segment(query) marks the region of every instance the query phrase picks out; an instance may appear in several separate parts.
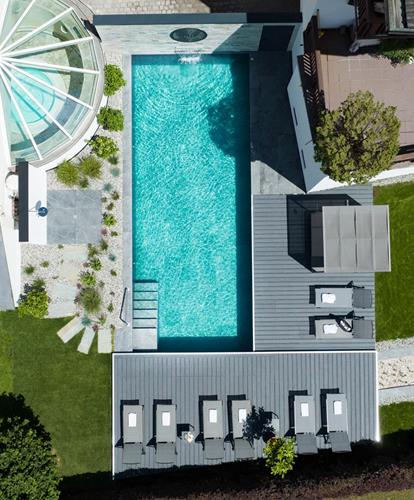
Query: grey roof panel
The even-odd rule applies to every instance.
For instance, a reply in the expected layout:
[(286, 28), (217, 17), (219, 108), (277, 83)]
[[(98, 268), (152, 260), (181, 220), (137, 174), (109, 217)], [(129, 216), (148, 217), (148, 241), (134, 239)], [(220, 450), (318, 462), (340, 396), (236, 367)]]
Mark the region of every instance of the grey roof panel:
[[(366, 309), (354, 308), (355, 314), (370, 320), (375, 320), (375, 279), (373, 272), (355, 273), (316, 273), (311, 271), (306, 259), (309, 254), (310, 242), (306, 235), (310, 214), (324, 206), (353, 205), (372, 205), (372, 185), (346, 187), (305, 195), (253, 195), (253, 224), (252, 228), (253, 246), (254, 334), (254, 349), (258, 351), (319, 350), (375, 349), (374, 339), (316, 339), (313, 329), (314, 317), (322, 314), (320, 309), (315, 307), (315, 287), (344, 286), (353, 281), (355, 285), (364, 287), (372, 292), (372, 305)], [(339, 315), (348, 313), (353, 308), (331, 307), (329, 313)]]
[[(131, 469), (140, 469), (140, 465), (122, 465), (122, 448), (119, 444), (122, 436), (120, 407), (123, 401), (139, 400), (144, 407), (144, 451), (141, 468), (146, 469), (160, 468), (170, 466), (157, 463), (153, 435), (152, 409), (155, 401), (170, 400), (177, 404), (177, 426), (193, 426), (192, 431), (196, 438), (191, 444), (178, 436), (176, 443), (177, 451), (176, 462), (177, 466), (221, 463), (206, 459), (200, 434), (199, 396), (216, 397), (224, 402), (224, 435), (229, 435), (228, 396), (244, 396), (251, 401), (253, 415), (260, 408), (269, 413), (269, 417), (279, 416), (280, 435), (291, 435), (294, 424), (292, 420), (293, 394), (311, 394), (315, 401), (315, 417), (318, 447), (330, 448), (323, 435), (318, 435), (326, 419), (326, 410), (321, 405), (321, 395), (323, 391), (343, 393), (347, 396), (349, 436), (352, 442), (364, 439), (375, 439), (377, 429), (376, 400), (376, 355), (374, 351), (364, 352), (237, 353), (168, 354), (154, 353), (114, 354), (113, 359), (113, 412), (114, 470), (115, 474)], [(230, 442), (225, 442), (224, 463), (236, 459)], [(254, 456), (261, 457), (263, 450), (263, 440), (253, 439)]]

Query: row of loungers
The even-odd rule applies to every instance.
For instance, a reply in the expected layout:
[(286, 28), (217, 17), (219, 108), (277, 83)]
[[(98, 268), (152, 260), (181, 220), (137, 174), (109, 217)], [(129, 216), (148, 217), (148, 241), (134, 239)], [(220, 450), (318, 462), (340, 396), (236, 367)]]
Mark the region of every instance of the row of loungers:
[[(204, 454), (207, 460), (218, 460), (224, 458), (224, 433), (223, 400), (202, 400), (202, 425)], [(176, 404), (156, 404), (155, 437), (156, 461), (160, 464), (171, 464), (176, 462), (176, 441), (177, 437)], [(144, 409), (143, 405), (131, 405), (125, 404), (123, 408), (123, 464), (141, 464), (143, 449), (143, 419)], [(253, 446), (244, 435), (244, 426), (247, 418), (253, 409), (250, 400), (231, 400), (231, 416), (232, 442), (236, 460), (254, 458)]]
[[(348, 433), (348, 420), (347, 401), (344, 394), (332, 394), (328, 393), (325, 400), (326, 408), (326, 427), (332, 451), (336, 453), (350, 452), (351, 448)], [(315, 454), (318, 452), (316, 439), (316, 427), (315, 404), (313, 396), (309, 395), (296, 395), (294, 398), (294, 409), (295, 429), (297, 449), (298, 454)]]

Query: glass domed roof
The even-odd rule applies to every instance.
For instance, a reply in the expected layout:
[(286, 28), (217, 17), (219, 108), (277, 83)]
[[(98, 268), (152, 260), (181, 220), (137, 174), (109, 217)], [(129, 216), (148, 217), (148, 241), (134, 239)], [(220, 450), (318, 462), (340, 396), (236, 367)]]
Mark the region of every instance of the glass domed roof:
[(18, 158), (40, 164), (47, 163), (52, 157), (60, 155), (84, 134), (94, 117), (102, 96), (102, 80), (100, 47), (95, 37), (85, 28), (72, 3), (55, 0), (1, 0), (0, 11), (0, 88), (1, 106), (5, 124), (0, 130), (5, 130), (13, 164)]

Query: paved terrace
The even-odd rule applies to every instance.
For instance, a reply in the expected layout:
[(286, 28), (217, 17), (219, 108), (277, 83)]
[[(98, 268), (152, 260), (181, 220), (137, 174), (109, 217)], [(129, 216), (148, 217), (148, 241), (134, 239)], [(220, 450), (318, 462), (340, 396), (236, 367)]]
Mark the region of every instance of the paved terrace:
[[(135, 466), (122, 464), (122, 404), (132, 401), (144, 405), (144, 420), (142, 469), (166, 468), (155, 461), (153, 406), (157, 400), (167, 400), (177, 405), (177, 466), (194, 465), (209, 465), (222, 462), (218, 460), (205, 460), (200, 432), (199, 400), (215, 397), (223, 402), (223, 411), (225, 450), (224, 462), (234, 461), (234, 455), (229, 438), (227, 402), (231, 396), (250, 400), (254, 408), (253, 415), (257, 416), (260, 409), (268, 414), (275, 414), (279, 417), (280, 435), (292, 435), (293, 429), (292, 404), (294, 395), (307, 393), (315, 397), (317, 439), (319, 448), (330, 448), (325, 439), (324, 394), (341, 392), (347, 395), (348, 407), (349, 437), (352, 442), (367, 439), (375, 440), (377, 431), (376, 408), (376, 352), (350, 353), (242, 353), (164, 354), (115, 354), (113, 358), (113, 411), (114, 473), (128, 475)], [(263, 427), (257, 418), (252, 418), (245, 434), (252, 439), (256, 457), (261, 457), (263, 449)], [(188, 429), (189, 424), (196, 438), (194, 442), (188, 443), (179, 437), (182, 430)]]
[[(310, 242), (309, 213), (325, 205), (340, 205), (351, 204), (372, 205), (372, 186), (355, 186), (306, 195), (261, 195), (253, 197), (253, 259), (255, 351), (309, 350), (375, 349), (374, 339), (335, 339), (331, 340), (317, 339), (313, 333), (315, 316), (326, 317), (331, 313), (344, 315), (352, 311), (341, 309), (317, 309), (314, 304), (314, 286), (344, 286), (353, 281), (355, 285), (371, 289), (374, 296), (374, 273), (339, 273), (311, 272), (308, 258)], [(355, 309), (355, 314), (370, 320), (375, 320), (375, 304), (371, 309)]]

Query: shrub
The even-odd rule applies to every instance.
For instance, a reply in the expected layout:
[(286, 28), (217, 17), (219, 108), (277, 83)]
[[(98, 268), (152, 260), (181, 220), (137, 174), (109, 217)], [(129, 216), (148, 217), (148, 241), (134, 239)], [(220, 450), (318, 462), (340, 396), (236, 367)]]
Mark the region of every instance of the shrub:
[(110, 172), (113, 177), (119, 177), (121, 172), (121, 170), (117, 167), (115, 167), (110, 169)]
[(79, 187), (83, 189), (85, 189), (89, 187), (89, 179), (88, 181), (87, 177), (82, 177), (79, 182)]
[(116, 231), (111, 231), (110, 236), (112, 237), (116, 237), (118, 236), (118, 232)]
[(315, 160), (322, 162), (322, 171), (336, 181), (350, 183), (365, 183), (380, 172), (389, 168), (399, 148), (399, 136), (400, 122), (396, 114), (396, 107), (386, 106), (382, 103), (374, 101), (373, 93), (360, 91), (350, 95), (335, 111), (324, 111), (321, 116), (319, 124), (316, 130), (315, 153)]
[(95, 271), (99, 271), (102, 269), (102, 265), (101, 261), (97, 258), (93, 258), (90, 262), (90, 267)]
[(116, 270), (112, 269), (110, 272), (111, 276), (115, 276), (113, 277), (117, 276), (117, 274)]
[(79, 163), (79, 167), (83, 175), (90, 178), (97, 179), (101, 177), (101, 172), (102, 164), (100, 160), (96, 156), (92, 155), (89, 155), (82, 158)]
[(40, 265), (45, 268), (48, 268), (49, 266), (49, 261), (42, 261)]
[(113, 254), (109, 254), (109, 255), (108, 257), (111, 262), (117, 261), (116, 260), (116, 256)]
[(58, 249), (63, 249), (64, 247), (64, 245), (62, 244), (58, 244)]
[[(103, 187), (103, 191), (108, 193), (112, 191), (113, 187), (111, 183), (105, 183)], [(106, 202), (106, 198), (105, 197), (105, 201), (102, 202)], [(102, 199), (103, 201), (103, 198)]]
[(101, 314), (98, 319), (99, 323), (103, 326), (105, 324), (107, 319), (106, 315), (102, 314)]
[(114, 311), (114, 306), (112, 302), (107, 306), (107, 309), (110, 314), (111, 313)]
[(118, 156), (114, 155), (108, 158), (108, 162), (113, 165), (118, 165), (119, 161), (119, 160)]
[(49, 298), (45, 288), (45, 284), (43, 280), (37, 279), (31, 284), (26, 284), (24, 288), (24, 293), (20, 297), (17, 310), (19, 317), (30, 316), (39, 319), (43, 319), (48, 313)]
[(115, 153), (119, 151), (118, 145), (112, 138), (104, 136), (96, 136), (87, 143), (91, 146), (93, 152), (99, 157), (105, 159), (112, 157)]
[(379, 54), (386, 58), (390, 60), (392, 64), (408, 64), (413, 61), (414, 57), (414, 42), (412, 39), (405, 38), (401, 39), (383, 39), (377, 49)]
[[(36, 420), (34, 416), (25, 417), (28, 413), (27, 407), (21, 409), (17, 407), (16, 412), (20, 410), (21, 414), (10, 417), (1, 417), (0, 425), (0, 499), (40, 499), (57, 500), (60, 496), (58, 486), (60, 481), (56, 456), (52, 452), (50, 436)], [(16, 396), (3, 394), (2, 398), (16, 398)]]
[(111, 197), (112, 195), (112, 199), (115, 201), (119, 200), (120, 199), (120, 195), (118, 191), (113, 191)]
[(80, 173), (79, 169), (73, 162), (69, 161), (64, 161), (58, 165), (56, 169), (56, 176), (59, 182), (60, 182), (66, 186), (71, 187), (78, 185), (80, 180)]
[(96, 288), (92, 287), (88, 287), (81, 290), (79, 297), (79, 303), (84, 309), (87, 313), (96, 313), (100, 311), (102, 301), (101, 296), (99, 292)]
[(284, 478), (286, 474), (292, 470), (295, 462), (296, 453), (295, 452), (295, 443), (293, 439), (287, 438), (288, 439), (280, 438), (272, 438), (268, 440), (264, 449), (264, 453), (266, 466), (270, 468), (270, 471), (273, 476), (277, 476)]
[(112, 96), (127, 83), (123, 76), (123, 72), (118, 66), (111, 64), (106, 64), (104, 70), (104, 76), (105, 80), (104, 87), (104, 94), (107, 96)]
[(113, 226), (117, 223), (117, 221), (114, 215), (107, 213), (105, 213), (103, 217), (103, 224), (108, 227)]
[(88, 287), (90, 287), (95, 286), (96, 282), (96, 277), (94, 273), (90, 272), (85, 272), (81, 274), (80, 280), (83, 286)]
[(109, 246), (109, 245), (107, 241), (103, 239), (101, 239), (100, 244), (99, 243), (101, 251), (106, 252)]
[(99, 124), (106, 130), (111, 131), (122, 131), (124, 127), (124, 117), (121, 110), (109, 107), (105, 107), (100, 110), (97, 116), (97, 120)]
[(32, 265), (29, 265), (24, 268), (24, 273), (28, 275), (32, 275), (34, 272), (36, 268)]
[(111, 211), (113, 210), (115, 205), (114, 204), (113, 202), (112, 202), (108, 204), (106, 208), (107, 211)]
[(88, 244), (88, 258), (91, 259), (99, 255), (100, 251), (98, 247), (91, 244)]

